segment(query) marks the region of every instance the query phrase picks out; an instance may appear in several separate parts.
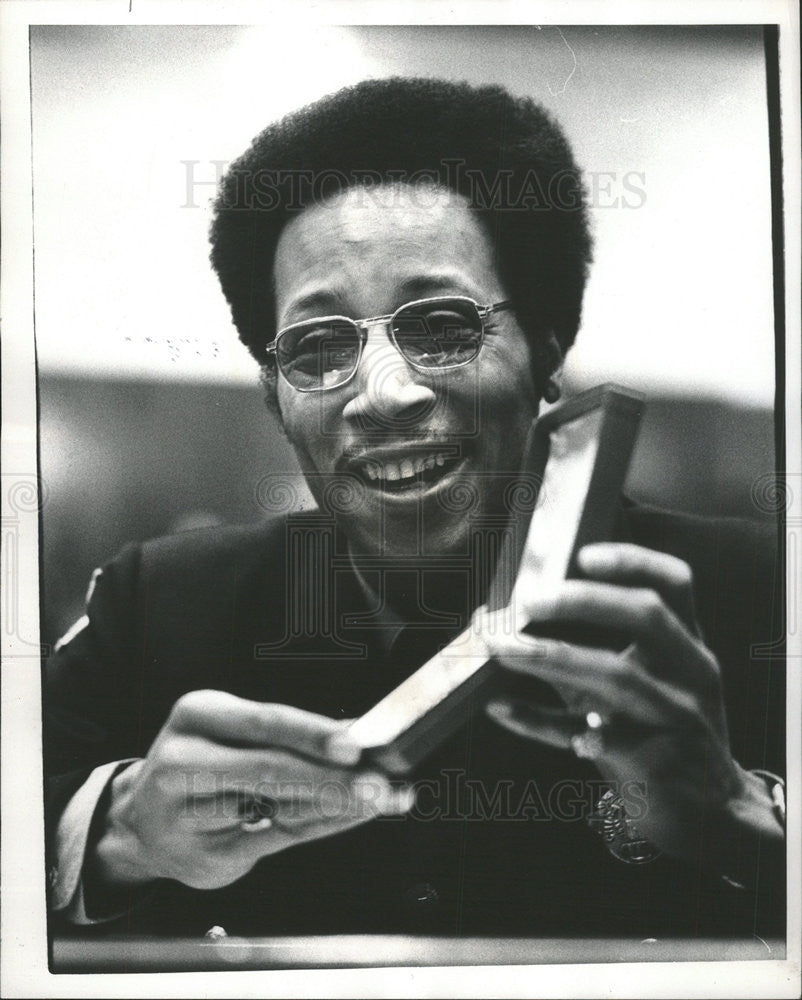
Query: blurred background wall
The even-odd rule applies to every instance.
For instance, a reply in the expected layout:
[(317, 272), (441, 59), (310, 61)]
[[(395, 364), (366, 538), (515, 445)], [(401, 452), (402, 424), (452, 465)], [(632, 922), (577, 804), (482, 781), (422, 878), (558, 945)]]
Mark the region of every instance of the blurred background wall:
[(34, 156), (35, 312), (39, 375), (41, 472), (48, 489), (42, 524), (43, 640), (52, 641), (81, 614), (88, 575), (126, 541), (204, 523), (251, 520), (266, 516), (258, 485), (269, 471), (298, 473), (290, 449), (262, 405), (255, 364), (240, 345), (206, 257), (209, 208), (216, 177), (268, 121), (320, 95), (369, 75), (420, 74), (503, 84), (550, 107), (564, 127), (584, 171), (597, 247), (580, 336), (565, 371), (569, 392), (612, 378), (646, 392), (650, 404), (627, 489), (638, 499), (705, 513), (762, 516), (752, 501), (752, 485), (774, 469), (772, 414), (774, 379), (769, 170), (762, 39), (759, 28), (425, 27), (83, 27), (37, 27), (31, 31)]

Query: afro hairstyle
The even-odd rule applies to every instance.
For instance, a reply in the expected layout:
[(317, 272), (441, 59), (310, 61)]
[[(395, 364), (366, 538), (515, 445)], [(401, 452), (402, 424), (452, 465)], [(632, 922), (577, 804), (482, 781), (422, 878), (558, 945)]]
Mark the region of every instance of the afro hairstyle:
[(323, 98), (267, 127), (228, 169), (218, 190), (210, 232), (211, 259), (241, 339), (262, 368), (268, 404), (276, 409), (274, 361), (264, 348), (276, 335), (275, 303), (272, 276), (274, 255), (282, 229), (299, 212), (356, 184), (434, 182), (465, 197), (490, 236), (498, 272), (513, 302), (520, 326), (530, 340), (536, 384), (541, 391), (551, 371), (545, 344), (553, 334), (564, 355), (573, 342), (579, 326), (582, 298), (591, 256), (591, 241), (581, 176), (563, 132), (546, 111), (529, 98), (515, 97), (500, 85), (475, 86), (438, 79), (397, 77), (363, 81)]

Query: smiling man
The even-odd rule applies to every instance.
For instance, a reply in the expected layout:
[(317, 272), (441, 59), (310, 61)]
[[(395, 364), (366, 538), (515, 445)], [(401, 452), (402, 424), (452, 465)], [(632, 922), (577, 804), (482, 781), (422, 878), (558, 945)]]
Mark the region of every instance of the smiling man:
[[(397, 184), (369, 192), (354, 188), (309, 209), (285, 226), (276, 249), (274, 276), (279, 331), (274, 347), (282, 377), (278, 384), (278, 403), (283, 425), (319, 504), (327, 484), (338, 473), (354, 475), (364, 484), (364, 503), (343, 521), (353, 554), (407, 555), (416, 545), (419, 523), (424, 552), (438, 556), (465, 550), (469, 521), (457, 518), (439, 498), (457, 482), (477, 495), (481, 513), (504, 513), (499, 484), (520, 468), (523, 442), (538, 407), (527, 338), (519, 326), (495, 267), (492, 240), (463, 197), (438, 187)], [(321, 373), (320, 338), (329, 337), (338, 367)], [(352, 327), (343, 317), (372, 317)], [(320, 315), (335, 317), (321, 324)]]
[[(130, 546), (98, 574), (88, 601), (87, 624), (62, 645), (49, 665), (47, 754), (51, 903), (60, 927), (97, 923), (124, 932), (203, 933), (213, 925), (246, 934), (374, 932), (637, 936), (782, 933), (782, 720), (777, 711), (780, 671), (750, 671), (750, 645), (774, 637), (772, 540), (754, 526), (705, 522), (622, 505), (616, 542), (583, 550), (583, 579), (528, 598), (527, 612), (541, 629), (610, 626), (628, 636), (625, 649), (488, 632), (488, 644), (508, 673), (507, 687), (424, 763), (406, 784), (365, 768), (346, 727), (460, 631), (482, 605), (494, 567), (494, 541), (508, 514), (504, 490), (519, 472), (526, 435), (543, 399), (558, 398), (560, 364), (578, 329), (590, 245), (579, 174), (562, 133), (541, 109), (498, 88), (398, 79), (367, 82), (332, 96), (266, 129), (230, 170), (220, 190), (212, 232), (213, 261), (240, 335), (262, 367), (267, 400), (294, 448), (319, 509), (256, 526), (205, 531)], [(576, 717), (605, 723), (593, 760), (573, 754)], [(627, 786), (630, 814), (615, 793)]]

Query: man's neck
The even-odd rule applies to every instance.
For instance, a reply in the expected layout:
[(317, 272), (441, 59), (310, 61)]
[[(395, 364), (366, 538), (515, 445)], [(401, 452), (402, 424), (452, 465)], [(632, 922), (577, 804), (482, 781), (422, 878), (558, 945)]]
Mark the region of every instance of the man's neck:
[(452, 560), (444, 560), (441, 566), (435, 559), (413, 567), (400, 561), (367, 559), (351, 552), (351, 560), (360, 583), (389, 625), (414, 625), (428, 627), (460, 628), (466, 627), (475, 608), (483, 602), (487, 587), (487, 581), (479, 581), (471, 565), (455, 566)]

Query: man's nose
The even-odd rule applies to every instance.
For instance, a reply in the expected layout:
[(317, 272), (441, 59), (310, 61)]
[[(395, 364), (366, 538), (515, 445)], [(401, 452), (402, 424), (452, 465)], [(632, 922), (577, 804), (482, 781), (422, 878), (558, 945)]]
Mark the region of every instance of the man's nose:
[(435, 391), (430, 385), (416, 379), (416, 375), (389, 337), (386, 323), (373, 325), (369, 328), (360, 363), (354, 378), (355, 392), (343, 409), (343, 415), (347, 420), (368, 421), (379, 426), (396, 427), (401, 423), (417, 423), (430, 412), (436, 401)]

